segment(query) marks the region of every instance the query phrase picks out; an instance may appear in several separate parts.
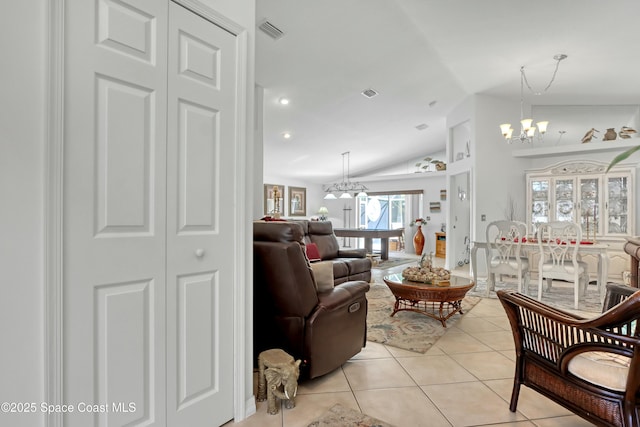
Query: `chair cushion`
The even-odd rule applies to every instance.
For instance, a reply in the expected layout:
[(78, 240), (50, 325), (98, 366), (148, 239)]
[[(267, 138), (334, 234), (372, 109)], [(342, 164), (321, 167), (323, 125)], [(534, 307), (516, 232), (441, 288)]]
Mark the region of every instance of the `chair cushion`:
[(321, 262), (316, 262), (311, 264), (312, 270), (313, 268), (314, 279), (316, 283), (316, 288), (318, 292), (328, 291), (334, 288), (333, 262), (329, 261), (323, 261)]
[[(511, 257), (503, 262), (501, 258), (496, 256), (491, 259), (490, 264), (491, 268), (494, 268), (502, 264), (508, 264), (512, 269), (517, 270), (518, 267), (516, 257)], [(529, 263), (528, 258), (524, 257), (520, 257), (521, 261), (522, 269), (526, 271), (529, 267)]]
[[(563, 265), (555, 265), (551, 262), (545, 262), (542, 267), (542, 272), (547, 272), (556, 270), (557, 271), (560, 267), (565, 273), (573, 274), (575, 270), (572, 261), (565, 261)], [(588, 269), (586, 262), (578, 261), (578, 271), (580, 275)]]
[(612, 390), (625, 391), (630, 361), (629, 357), (607, 352), (592, 351), (582, 353), (574, 357), (568, 364), (568, 370), (574, 375), (586, 381)]

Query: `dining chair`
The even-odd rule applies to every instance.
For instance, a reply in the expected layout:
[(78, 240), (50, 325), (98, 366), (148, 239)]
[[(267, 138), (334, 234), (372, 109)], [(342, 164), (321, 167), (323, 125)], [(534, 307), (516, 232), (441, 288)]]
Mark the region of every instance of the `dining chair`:
[(503, 275), (517, 276), (518, 284), (518, 292), (527, 294), (530, 278), (529, 259), (521, 254), (523, 239), (526, 235), (526, 224), (516, 221), (501, 220), (491, 222), (487, 227), (486, 231), (487, 253), (487, 271), (488, 275), (487, 282), (486, 295), (489, 296), (490, 291), (495, 289), (495, 277), (498, 273), (501, 282)]
[(547, 291), (551, 290), (553, 279), (572, 281), (574, 285), (574, 308), (578, 310), (579, 300), (584, 294), (589, 282), (588, 268), (587, 264), (579, 259), (579, 252), (582, 235), (581, 226), (573, 222), (560, 221), (539, 224), (537, 237), (540, 254), (538, 270), (538, 300), (541, 301), (542, 293), (543, 279), (547, 280)]

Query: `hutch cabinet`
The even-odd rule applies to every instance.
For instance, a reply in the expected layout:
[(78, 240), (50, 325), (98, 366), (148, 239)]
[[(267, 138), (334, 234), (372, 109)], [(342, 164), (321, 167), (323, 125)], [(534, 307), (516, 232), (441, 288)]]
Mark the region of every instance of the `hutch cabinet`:
[[(610, 244), (610, 258), (616, 258), (625, 238), (635, 235), (635, 202), (634, 197), (635, 167), (618, 166), (605, 173), (608, 164), (590, 161), (564, 162), (542, 169), (526, 171), (526, 183), (527, 187), (526, 204), (528, 235), (536, 234), (538, 223), (553, 221), (572, 221), (581, 225), (584, 240)], [(610, 265), (610, 270), (613, 276), (621, 274), (624, 262), (615, 262), (621, 266)]]

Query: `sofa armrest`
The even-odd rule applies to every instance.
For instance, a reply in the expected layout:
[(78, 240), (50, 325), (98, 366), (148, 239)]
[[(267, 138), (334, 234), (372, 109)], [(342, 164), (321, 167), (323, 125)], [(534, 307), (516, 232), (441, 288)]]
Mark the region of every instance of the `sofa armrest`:
[(322, 309), (330, 311), (340, 308), (353, 302), (363, 295), (369, 290), (370, 286), (369, 284), (363, 281), (350, 281), (341, 284), (326, 292), (322, 292), (318, 293), (318, 297), (319, 301), (318, 305), (318, 309)]
[(338, 258), (366, 258), (366, 249), (362, 248), (356, 248), (354, 249), (339, 249), (338, 252)]

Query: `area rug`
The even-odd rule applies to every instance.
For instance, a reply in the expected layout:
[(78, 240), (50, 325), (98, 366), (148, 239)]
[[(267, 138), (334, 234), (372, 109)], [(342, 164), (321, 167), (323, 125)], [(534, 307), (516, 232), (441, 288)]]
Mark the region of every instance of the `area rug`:
[(387, 269), (403, 264), (412, 263), (416, 263), (418, 259), (412, 258), (390, 258), (386, 260), (379, 260), (375, 262), (372, 266), (372, 268), (379, 269)]
[(338, 404), (336, 404), (318, 419), (309, 424), (308, 427), (389, 427), (393, 427), (392, 425), (352, 409), (346, 408)]
[[(463, 316), (459, 312), (446, 321), (447, 329), (439, 321), (418, 313), (407, 311), (402, 311), (391, 317), (395, 300), (394, 296), (385, 283), (371, 283), (371, 288), (367, 295), (368, 304), (367, 325), (367, 340), (420, 353), (424, 353), (449, 329)], [(463, 300), (462, 307), (465, 314), (482, 299), (478, 297), (468, 296)]]
[[(578, 311), (574, 309), (574, 286), (572, 282), (557, 281), (553, 281), (553, 285), (550, 291), (546, 291), (546, 281), (543, 286), (542, 302), (551, 306), (567, 311), (583, 314), (589, 313), (594, 314), (601, 313), (602, 309), (602, 305), (596, 284), (590, 284), (587, 289), (586, 295), (580, 299)], [(486, 280), (478, 280), (477, 286), (468, 292), (469, 295), (485, 297), (487, 283)], [(538, 282), (535, 280), (530, 283), (529, 288), (525, 293), (533, 298), (537, 298), (537, 290)], [(517, 284), (514, 282), (498, 282), (495, 289), (510, 289), (517, 290)], [(490, 291), (489, 298), (497, 298), (495, 291)]]

